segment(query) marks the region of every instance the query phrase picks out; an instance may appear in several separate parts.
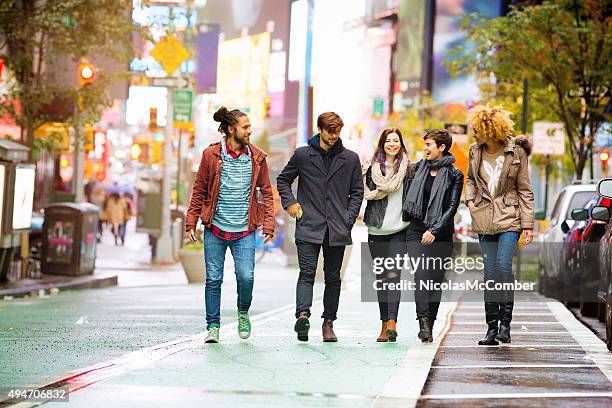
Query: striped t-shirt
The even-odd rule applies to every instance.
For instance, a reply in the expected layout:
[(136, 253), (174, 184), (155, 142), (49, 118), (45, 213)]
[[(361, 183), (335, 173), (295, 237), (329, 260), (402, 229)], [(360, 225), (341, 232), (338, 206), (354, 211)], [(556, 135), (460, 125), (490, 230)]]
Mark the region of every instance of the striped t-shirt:
[(245, 152), (236, 157), (228, 153), (225, 138), (221, 141), (221, 150), (222, 162), (220, 180), (220, 188), (214, 217), (211, 224), (226, 232), (239, 232), (248, 230), (248, 212), (250, 201), (250, 194), (252, 178), (252, 165), (250, 149), (247, 147)]

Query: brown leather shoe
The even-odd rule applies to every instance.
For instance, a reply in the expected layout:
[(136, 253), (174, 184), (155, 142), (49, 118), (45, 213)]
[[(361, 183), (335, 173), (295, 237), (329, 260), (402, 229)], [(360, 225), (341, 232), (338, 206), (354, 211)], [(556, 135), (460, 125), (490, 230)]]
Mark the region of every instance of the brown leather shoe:
[(381, 332), (376, 341), (379, 342), (388, 342), (389, 339), (386, 333), (387, 322), (384, 322), (383, 320), (382, 325)]
[(398, 334), (397, 331), (396, 325), (396, 321), (394, 320), (388, 320), (387, 323), (386, 330), (386, 334), (390, 342), (395, 342)]
[(330, 319), (324, 319), (322, 326), (323, 342), (336, 342), (338, 341), (336, 336), (333, 330), (333, 321)]

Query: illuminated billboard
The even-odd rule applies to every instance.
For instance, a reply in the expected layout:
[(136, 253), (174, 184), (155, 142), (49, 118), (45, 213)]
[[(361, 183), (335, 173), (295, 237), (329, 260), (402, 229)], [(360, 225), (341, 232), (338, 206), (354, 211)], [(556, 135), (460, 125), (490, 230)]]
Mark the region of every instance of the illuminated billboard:
[(479, 99), (479, 92), (475, 79), (464, 75), (453, 78), (443, 65), (443, 61), (447, 58), (450, 51), (457, 46), (462, 45), (466, 42), (466, 31), (460, 27), (465, 15), (477, 13), (484, 18), (494, 18), (501, 15), (501, 0), (482, 0), (476, 1), (454, 0), (436, 0), (435, 31), (433, 45), (433, 59), (432, 63), (433, 77), (432, 92), (434, 100), (438, 103), (463, 103), (467, 101)]
[(268, 92), (267, 80), (269, 70), (270, 48), (270, 33), (265, 32), (261, 34), (239, 38), (223, 42), (219, 44), (217, 83), (217, 94), (219, 95), (221, 104), (245, 110), (253, 118), (264, 118), (264, 100)]

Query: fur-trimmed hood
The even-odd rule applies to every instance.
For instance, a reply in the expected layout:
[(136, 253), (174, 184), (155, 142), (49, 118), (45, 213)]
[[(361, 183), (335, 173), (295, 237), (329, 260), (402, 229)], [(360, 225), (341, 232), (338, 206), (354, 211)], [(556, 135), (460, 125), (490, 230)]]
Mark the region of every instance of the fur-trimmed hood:
[(524, 149), (527, 155), (530, 155), (532, 151), (533, 145), (530, 139), (525, 135), (519, 135), (515, 137), (514, 138), (514, 143)]

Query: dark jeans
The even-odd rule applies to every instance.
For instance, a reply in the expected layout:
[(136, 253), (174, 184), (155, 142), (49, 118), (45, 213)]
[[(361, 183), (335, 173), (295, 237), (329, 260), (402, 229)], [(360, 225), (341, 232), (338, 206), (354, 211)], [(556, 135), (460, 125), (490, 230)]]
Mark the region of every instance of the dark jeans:
[[(377, 258), (395, 258), (397, 254), (402, 255), (406, 252), (406, 229), (389, 235), (368, 235), (368, 241), (370, 252), (372, 259)], [(400, 290), (377, 290), (377, 295), (381, 320), (385, 322), (389, 320), (397, 320), (401, 294)], [(392, 283), (399, 284), (401, 276), (401, 270), (397, 269), (391, 270), (386, 270), (376, 277), (384, 284), (388, 284)]]
[(345, 246), (329, 246), (329, 232), (326, 231), (323, 244), (318, 244), (297, 240), (296, 241), (298, 260), (300, 271), (296, 289), (296, 318), (302, 312), (306, 312), (309, 318), (313, 297), (313, 289), (318, 259), (321, 248), (323, 248), (325, 286), (323, 304), (325, 308), (321, 318), (335, 320), (338, 308), (341, 284), (340, 271), (342, 264)]
[(125, 239), (127, 227), (127, 222), (123, 222), (125, 223), (119, 225), (118, 232), (120, 240), (121, 238), (121, 243), (123, 244), (125, 243)]
[(417, 258), (422, 257), (423, 261), (414, 271), (416, 311), (417, 317), (428, 317), (432, 321), (436, 320), (442, 293), (441, 289), (423, 287), (423, 285), (428, 282), (431, 286), (434, 284), (439, 284), (443, 282), (446, 270), (444, 266), (446, 258), (451, 257), (453, 250), (453, 242), (447, 239), (441, 240), (436, 239), (432, 244), (424, 245), (420, 243), (420, 236), (409, 229), (407, 236), (408, 240), (408, 253), (411, 258)]
[[(511, 283), (514, 279), (512, 268), (512, 260), (520, 236), (520, 232), (514, 232), (510, 231), (494, 235), (479, 235), (479, 239), (484, 263), (484, 281), (493, 281), (497, 283)], [(495, 302), (499, 303), (508, 302), (513, 302), (514, 295), (513, 291), (487, 291), (485, 293), (485, 302)]]

